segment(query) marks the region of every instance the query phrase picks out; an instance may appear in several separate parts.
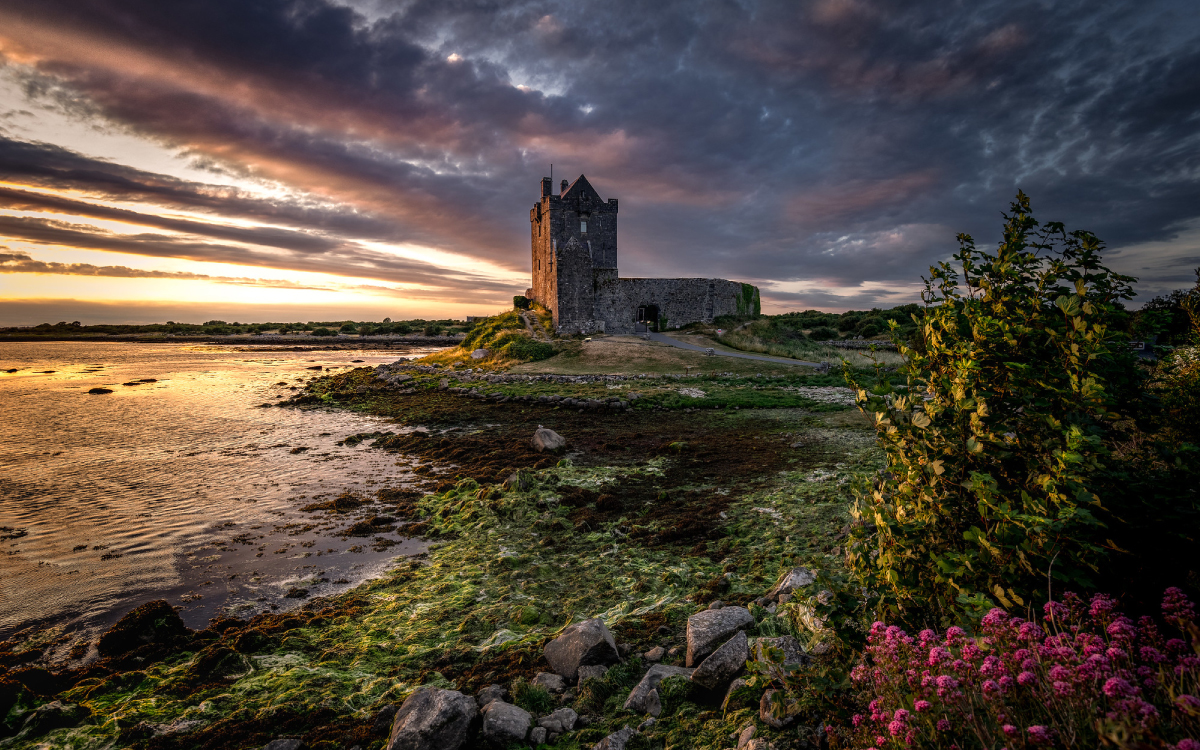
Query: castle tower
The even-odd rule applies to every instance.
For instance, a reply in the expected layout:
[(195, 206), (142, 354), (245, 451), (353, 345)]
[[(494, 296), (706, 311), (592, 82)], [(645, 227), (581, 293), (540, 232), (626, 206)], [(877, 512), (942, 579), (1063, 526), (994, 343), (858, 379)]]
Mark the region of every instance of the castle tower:
[(540, 199), (530, 211), (531, 230), (533, 298), (552, 312), (556, 328), (591, 329), (597, 317), (592, 306), (597, 287), (617, 280), (617, 199), (603, 200), (582, 174), (576, 181), (568, 186), (564, 179), (559, 195), (553, 194), (552, 178), (542, 178)]

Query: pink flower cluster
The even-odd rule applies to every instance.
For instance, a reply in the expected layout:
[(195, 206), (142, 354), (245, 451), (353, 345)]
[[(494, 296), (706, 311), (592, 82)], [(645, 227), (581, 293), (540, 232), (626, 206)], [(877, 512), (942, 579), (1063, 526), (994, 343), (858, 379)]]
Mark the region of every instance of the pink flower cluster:
[(863, 660), (850, 675), (870, 699), (867, 714), (856, 715), (844, 735), (854, 747), (959, 747), (1007, 748), (1098, 747), (1104, 738), (1134, 739), (1139, 746), (1189, 750), (1200, 750), (1200, 632), (1194, 606), (1179, 589), (1170, 588), (1163, 597), (1163, 619), (1184, 638), (1164, 636), (1150, 617), (1134, 622), (1119, 612), (1112, 598), (1096, 594), (1089, 603), (1068, 592), (1061, 602), (1047, 602), (1040, 622), (1026, 621), (995, 608), (983, 618), (978, 634), (970, 635), (954, 626), (941, 636), (928, 629), (911, 636), (900, 628), (879, 622), (873, 624)]

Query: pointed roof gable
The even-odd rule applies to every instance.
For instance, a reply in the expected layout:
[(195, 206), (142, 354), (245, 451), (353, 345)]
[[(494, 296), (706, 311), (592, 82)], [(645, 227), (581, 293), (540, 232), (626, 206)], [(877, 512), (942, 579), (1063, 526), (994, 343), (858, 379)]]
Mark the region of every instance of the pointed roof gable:
[(585, 176), (581, 174), (568, 188), (561, 196), (562, 200), (567, 200), (580, 198), (585, 194), (591, 196), (597, 203), (601, 203), (602, 201), (597, 191), (590, 184)]

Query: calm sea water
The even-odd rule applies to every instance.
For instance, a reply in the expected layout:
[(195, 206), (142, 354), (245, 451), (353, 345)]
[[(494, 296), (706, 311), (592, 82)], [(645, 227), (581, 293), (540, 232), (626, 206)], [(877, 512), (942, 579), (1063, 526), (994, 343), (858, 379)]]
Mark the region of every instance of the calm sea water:
[[(0, 639), (28, 627), (52, 625), (93, 631), (107, 626), (137, 604), (161, 597), (178, 606), (188, 626), (202, 627), (217, 613), (246, 614), (298, 604), (285, 593), (300, 587), (317, 596), (343, 590), (383, 571), (397, 556), (421, 550), (421, 542), (391, 535), (401, 545), (373, 550), (370, 539), (342, 539), (337, 532), (347, 522), (299, 511), (300, 506), (349, 490), (370, 493), (384, 486), (404, 486), (413, 479), (405, 460), (363, 446), (343, 447), (334, 443), (352, 433), (403, 429), (383, 419), (334, 411), (261, 408), (318, 373), (313, 366), (335, 369), (378, 364), (422, 352), (370, 351), (280, 352), (185, 345), (59, 342), (0, 344)], [(110, 395), (88, 395), (94, 386), (114, 389)]]

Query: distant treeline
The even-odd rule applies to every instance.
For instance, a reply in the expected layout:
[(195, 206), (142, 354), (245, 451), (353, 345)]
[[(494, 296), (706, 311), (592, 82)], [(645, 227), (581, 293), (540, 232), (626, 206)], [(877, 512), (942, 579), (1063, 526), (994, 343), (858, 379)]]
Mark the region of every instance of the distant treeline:
[[(907, 304), (888, 309), (854, 310), (841, 313), (827, 313), (815, 310), (758, 316), (755, 334), (765, 338), (785, 341), (789, 339), (823, 341), (844, 338), (884, 338), (889, 330), (889, 321), (896, 321), (902, 338), (910, 339), (918, 332), (914, 316), (919, 320), (923, 309), (921, 304)], [(1190, 329), (1189, 318), (1183, 306), (1192, 290), (1177, 290), (1150, 300), (1135, 311), (1125, 310), (1119, 303), (1109, 326), (1138, 340), (1156, 338), (1159, 345), (1180, 345), (1186, 342)], [(751, 318), (729, 316), (717, 319), (716, 324), (732, 328), (744, 323)]]
[(381, 322), (367, 321), (325, 321), (244, 323), (212, 320), (199, 324), (169, 322), (158, 324), (136, 325), (102, 324), (85, 325), (78, 321), (71, 322), (45, 323), (32, 327), (16, 327), (0, 328), (0, 335), (38, 336), (48, 338), (108, 335), (140, 335), (153, 334), (183, 336), (205, 336), (246, 334), (261, 335), (269, 333), (288, 334), (309, 334), (315, 336), (335, 336), (339, 334), (350, 334), (363, 336), (419, 334), (430, 336), (460, 334), (470, 329), (472, 324), (452, 319), (435, 320), (417, 319), (397, 321), (386, 318)]

